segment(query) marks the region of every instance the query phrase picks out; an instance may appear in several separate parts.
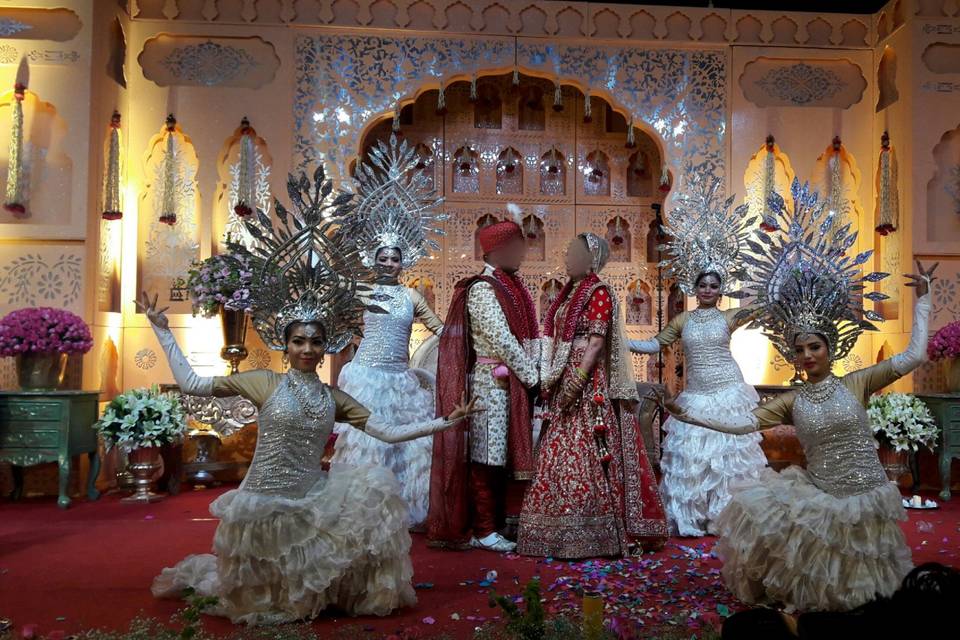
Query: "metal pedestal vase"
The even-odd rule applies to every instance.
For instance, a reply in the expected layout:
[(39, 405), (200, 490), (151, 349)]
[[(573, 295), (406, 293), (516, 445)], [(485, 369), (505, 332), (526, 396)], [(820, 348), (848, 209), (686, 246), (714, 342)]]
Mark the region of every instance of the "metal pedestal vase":
[(221, 435), (213, 429), (192, 429), (187, 436), (196, 444), (196, 453), (190, 466), (194, 469), (188, 474), (187, 479), (194, 487), (211, 487), (220, 485), (209, 469), (215, 463), (221, 442)]
[(881, 444), (878, 450), (878, 456), (882, 466), (888, 478), (892, 482), (897, 482), (901, 477), (909, 472), (909, 454), (905, 451), (898, 452), (890, 446), (886, 444)]
[(153, 503), (164, 497), (152, 492), (153, 478), (159, 468), (157, 461), (160, 453), (159, 447), (141, 447), (128, 452), (128, 468), (134, 479), (135, 492), (131, 495), (120, 500), (125, 503)]
[(244, 345), (248, 319), (245, 311), (233, 310), (221, 307), (220, 316), (224, 345), (220, 353), (220, 357), (228, 362), (231, 368), (230, 375), (239, 372), (239, 363), (247, 357), (248, 351)]

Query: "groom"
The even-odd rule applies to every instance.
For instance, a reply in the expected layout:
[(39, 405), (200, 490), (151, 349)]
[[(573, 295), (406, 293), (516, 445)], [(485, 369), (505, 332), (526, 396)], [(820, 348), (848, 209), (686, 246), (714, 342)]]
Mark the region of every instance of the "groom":
[(498, 532), (499, 515), (505, 513), (508, 521), (518, 518), (524, 490), (534, 471), (532, 435), (532, 388), (537, 385), (539, 376), (538, 322), (531, 296), (517, 273), (524, 259), (526, 248), (522, 230), (516, 222), (504, 221), (482, 228), (477, 234), (486, 261), (482, 274), (464, 279), (456, 285), (439, 346), (437, 374), (437, 410), (439, 416), (466, 397), (479, 398), (485, 410), (463, 424), (434, 437), (428, 528), (428, 539), (431, 545), (458, 548), (468, 546), (495, 551), (511, 551), (517, 546)]

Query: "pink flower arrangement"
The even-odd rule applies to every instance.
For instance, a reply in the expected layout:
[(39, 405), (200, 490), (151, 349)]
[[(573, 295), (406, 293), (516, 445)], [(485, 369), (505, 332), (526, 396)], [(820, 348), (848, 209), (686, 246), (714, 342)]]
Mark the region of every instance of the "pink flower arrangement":
[(956, 358), (960, 357), (960, 321), (954, 321), (940, 328), (929, 342), (927, 349), (927, 354), (930, 360), (935, 361), (947, 358)]
[(67, 354), (88, 352), (93, 347), (93, 339), (88, 325), (77, 315), (65, 310), (46, 307), (21, 309), (12, 312), (0, 319), (0, 356), (11, 357), (26, 354)]
[(246, 311), (251, 307), (250, 292), (253, 270), (246, 257), (226, 254), (213, 256), (193, 265), (189, 272), (186, 284), (192, 303), (194, 314), (209, 317), (215, 316), (222, 306), (228, 309)]

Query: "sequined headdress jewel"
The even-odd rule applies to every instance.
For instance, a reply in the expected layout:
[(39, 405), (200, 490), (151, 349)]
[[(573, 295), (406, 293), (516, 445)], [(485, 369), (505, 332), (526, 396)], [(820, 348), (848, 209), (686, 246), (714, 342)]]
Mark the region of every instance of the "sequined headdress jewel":
[(748, 204), (731, 209), (735, 196), (723, 199), (722, 182), (717, 176), (692, 174), (685, 190), (677, 196), (675, 208), (667, 215), (663, 230), (669, 240), (659, 247), (670, 255), (661, 262), (668, 277), (676, 280), (682, 291), (690, 297), (695, 294), (697, 276), (706, 272), (716, 272), (721, 278), (721, 293), (737, 297), (739, 284), (745, 274), (742, 259), (745, 243), (757, 218), (747, 216)]
[(275, 201), (276, 223), (262, 211), (257, 211), (256, 220), (244, 219), (247, 229), (257, 242), (251, 249), (231, 241), (227, 245), (231, 252), (249, 257), (254, 271), (251, 293), (253, 325), (266, 345), (275, 350), (283, 350), (285, 346), (285, 330), (294, 322), (318, 323), (323, 329), (326, 352), (339, 352), (359, 333), (365, 307), (360, 294), (368, 292), (372, 272), (364, 267), (356, 247), (338, 240), (342, 235), (338, 233), (352, 208), (353, 194), (335, 192), (321, 165), (314, 173), (312, 182), (303, 174), (298, 178), (291, 174), (286, 187), (294, 210), (289, 212), (279, 201)]
[(749, 240), (749, 252), (745, 257), (749, 270), (747, 292), (763, 309), (750, 326), (761, 328), (784, 358), (792, 362), (796, 336), (815, 333), (826, 337), (832, 361), (842, 359), (851, 351), (861, 333), (866, 330), (878, 330), (870, 321), (883, 321), (882, 316), (875, 311), (863, 309), (864, 299), (877, 302), (889, 297), (879, 292), (863, 293), (867, 283), (876, 283), (890, 274), (873, 272), (863, 275), (862, 267), (873, 253), (867, 250), (851, 258), (847, 253), (856, 242), (857, 232), (851, 232), (849, 223), (838, 228), (834, 227), (836, 212), (827, 209), (828, 201), (819, 199), (815, 190), (795, 179), (791, 187), (793, 206), (789, 208), (781, 195), (774, 193), (768, 201), (775, 228), (770, 231), (757, 231), (757, 241)]
[(403, 268), (409, 268), (431, 252), (439, 250), (439, 244), (435, 238), (444, 235), (441, 225), (449, 217), (440, 210), (442, 202), (422, 168), (420, 155), (415, 148), (391, 134), (389, 144), (380, 141), (370, 150), (366, 161), (361, 163), (357, 175), (357, 204), (347, 226), (347, 233), (357, 245), (363, 264), (373, 267), (378, 250), (385, 248), (400, 249)]

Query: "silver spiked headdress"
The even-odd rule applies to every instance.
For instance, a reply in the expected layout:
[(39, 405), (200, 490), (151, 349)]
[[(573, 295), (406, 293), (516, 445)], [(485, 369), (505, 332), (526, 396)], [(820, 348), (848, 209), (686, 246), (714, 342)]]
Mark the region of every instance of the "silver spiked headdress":
[(449, 218), (439, 210), (442, 202), (419, 166), (420, 157), (415, 148), (391, 134), (389, 144), (380, 141), (369, 151), (367, 160), (359, 165), (356, 178), (358, 199), (347, 229), (348, 234), (357, 245), (363, 263), (370, 268), (374, 265), (377, 252), (385, 247), (400, 249), (403, 268), (409, 268), (432, 251), (437, 251), (440, 247), (435, 237), (445, 235), (440, 224)]
[(851, 257), (846, 254), (856, 241), (857, 232), (852, 232), (850, 223), (834, 229), (835, 213), (827, 209), (827, 201), (819, 199), (815, 190), (795, 179), (791, 187), (793, 207), (789, 208), (781, 195), (774, 193), (768, 201), (777, 228), (769, 232), (757, 231), (758, 241), (748, 240), (750, 252), (744, 257), (749, 267), (748, 285), (744, 289), (764, 311), (750, 324), (755, 328), (761, 328), (784, 358), (792, 362), (796, 336), (815, 333), (826, 337), (832, 361), (841, 359), (850, 353), (862, 331), (878, 329), (871, 321), (884, 320), (876, 311), (863, 309), (864, 299), (875, 302), (889, 297), (879, 292), (863, 293), (867, 283), (875, 283), (887, 277), (888, 273), (872, 272), (864, 275), (861, 266), (870, 259), (872, 249)]
[(274, 207), (277, 223), (262, 211), (257, 211), (256, 221), (245, 220), (246, 228), (257, 242), (250, 248), (231, 241), (228, 245), (229, 251), (249, 257), (254, 271), (251, 293), (253, 325), (266, 345), (275, 350), (284, 350), (287, 329), (293, 322), (316, 323), (323, 328), (326, 352), (333, 353), (342, 350), (360, 331), (365, 306), (360, 295), (370, 288), (363, 283), (373, 277), (371, 271), (365, 268), (355, 247), (338, 239), (346, 216), (352, 209), (353, 193), (335, 193), (321, 166), (314, 172), (312, 184), (304, 173), (298, 178), (291, 174), (286, 187), (294, 210), (290, 212), (277, 200)]
[(714, 272), (721, 276), (721, 292), (736, 297), (739, 284), (745, 274), (742, 259), (745, 242), (757, 217), (747, 217), (748, 204), (731, 209), (735, 196), (723, 199), (721, 180), (717, 177), (696, 175), (690, 179), (686, 190), (677, 197), (677, 206), (667, 216), (662, 229), (669, 239), (659, 247), (670, 255), (659, 264), (666, 268), (667, 277), (676, 280), (682, 291), (690, 297), (695, 294), (697, 276), (706, 272)]

